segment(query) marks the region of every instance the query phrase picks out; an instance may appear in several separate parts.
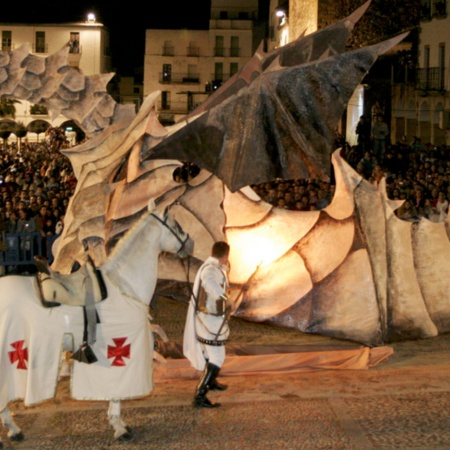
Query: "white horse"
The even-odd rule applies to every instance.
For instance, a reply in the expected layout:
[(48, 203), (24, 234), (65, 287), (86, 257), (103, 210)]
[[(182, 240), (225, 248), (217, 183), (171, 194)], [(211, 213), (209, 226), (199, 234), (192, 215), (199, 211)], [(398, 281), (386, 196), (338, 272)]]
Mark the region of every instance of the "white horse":
[[(148, 395), (152, 389), (153, 336), (148, 318), (150, 302), (156, 286), (158, 258), (160, 252), (176, 253), (182, 258), (193, 252), (193, 242), (172, 217), (152, 210), (149, 205), (149, 210), (126, 234), (100, 268), (107, 292), (106, 299), (95, 304), (99, 322), (96, 329), (96, 341), (91, 345), (98, 362), (90, 364), (74, 361), (71, 367), (71, 397), (81, 400), (109, 400), (108, 418), (116, 439), (126, 440), (131, 438), (130, 430), (120, 418), (120, 400), (136, 398)], [(59, 375), (62, 351), (67, 349), (67, 343), (71, 343), (72, 351), (81, 347), (84, 328), (83, 307), (62, 305), (50, 308), (44, 307), (39, 296), (37, 279), (33, 276), (7, 276), (0, 279), (0, 414), (3, 425), (8, 428), (8, 437), (13, 441), (23, 440), (23, 434), (11, 415), (8, 404), (19, 399), (27, 406), (54, 398)]]

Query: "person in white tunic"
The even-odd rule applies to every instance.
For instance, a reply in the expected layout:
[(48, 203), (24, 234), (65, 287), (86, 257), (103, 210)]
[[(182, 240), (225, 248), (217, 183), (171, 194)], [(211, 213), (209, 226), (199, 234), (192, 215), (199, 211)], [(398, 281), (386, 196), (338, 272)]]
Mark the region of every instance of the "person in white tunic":
[(211, 402), (206, 396), (209, 390), (224, 390), (228, 387), (218, 382), (217, 377), (225, 359), (225, 346), (229, 333), (228, 321), (232, 303), (227, 297), (228, 280), (227, 276), (228, 268), (228, 259), (230, 248), (226, 242), (220, 241), (213, 245), (211, 254), (199, 269), (194, 282), (193, 290), (188, 309), (184, 334), (183, 349), (184, 354), (194, 368), (203, 372), (196, 389), (193, 403), (194, 407), (217, 407), (221, 404)]

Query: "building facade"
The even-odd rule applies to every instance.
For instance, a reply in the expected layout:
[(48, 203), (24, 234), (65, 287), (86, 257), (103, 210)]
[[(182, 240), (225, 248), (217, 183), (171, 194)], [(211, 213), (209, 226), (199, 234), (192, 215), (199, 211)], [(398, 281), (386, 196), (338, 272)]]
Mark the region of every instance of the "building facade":
[(422, 0), (420, 29), (418, 35), (418, 67), (412, 67), (406, 64), (395, 72), (393, 91), (392, 138), (397, 142), (404, 140), (411, 142), (415, 136), (420, 137), (423, 144), (431, 144), (435, 146), (446, 144), (446, 137), (450, 131), (450, 92), (449, 63), (450, 33), (449, 0)]
[[(38, 56), (46, 57), (58, 51), (65, 46), (70, 46), (68, 61), (70, 66), (76, 68), (85, 75), (91, 75), (111, 72), (111, 63), (109, 43), (109, 33), (103, 25), (92, 19), (82, 23), (48, 24), (12, 24), (0, 23), (1, 50), (5, 52), (13, 51), (25, 44), (30, 45), (30, 52)], [(35, 105), (23, 100), (16, 104), (15, 122), (22, 122), (26, 127), (32, 122), (38, 120), (43, 121), (54, 127), (59, 126), (68, 119), (61, 115), (51, 120), (46, 110), (39, 105)]]
[(150, 29), (146, 30), (144, 66), (144, 97), (156, 91), (162, 91), (157, 107), (161, 123), (169, 124), (177, 121), (194, 109), (222, 84), (242, 68), (254, 53), (253, 36), (253, 25), (258, 13), (258, 0), (212, 0), (209, 25), (208, 30), (172, 30)]

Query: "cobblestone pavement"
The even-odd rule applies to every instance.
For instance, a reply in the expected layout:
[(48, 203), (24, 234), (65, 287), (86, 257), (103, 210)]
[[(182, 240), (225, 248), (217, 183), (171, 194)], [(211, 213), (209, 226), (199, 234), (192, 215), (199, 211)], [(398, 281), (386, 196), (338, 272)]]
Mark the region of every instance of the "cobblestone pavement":
[[(211, 400), (222, 404), (221, 408), (196, 410), (191, 405), (196, 380), (177, 380), (158, 383), (150, 397), (123, 403), (123, 418), (132, 429), (132, 441), (125, 443), (116, 442), (106, 417), (107, 404), (103, 402), (77, 402), (70, 399), (68, 377), (61, 380), (56, 398), (37, 407), (26, 408), (20, 403), (13, 404), (11, 408), (25, 435), (25, 441), (11, 444), (2, 428), (0, 435), (7, 449), (178, 449), (444, 449), (450, 449), (450, 334), (431, 339), (393, 344), (394, 353), (388, 360), (369, 370), (326, 370), (279, 375), (234, 376), (221, 379), (230, 386), (226, 392), (208, 394)], [(232, 342), (298, 344), (310, 348), (354, 348), (357, 344), (315, 336), (307, 336), (288, 330), (280, 330), (268, 326), (243, 323), (232, 320)], [(184, 305), (173, 304), (169, 301), (162, 305), (155, 316), (155, 322), (160, 324), (173, 342), (180, 342), (185, 312)]]

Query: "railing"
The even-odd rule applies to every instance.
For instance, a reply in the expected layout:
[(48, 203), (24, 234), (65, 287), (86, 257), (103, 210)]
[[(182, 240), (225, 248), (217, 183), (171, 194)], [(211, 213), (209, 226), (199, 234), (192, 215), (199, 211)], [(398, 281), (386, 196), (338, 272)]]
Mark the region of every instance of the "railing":
[(445, 0), (432, 0), (434, 1), (426, 0), (422, 0), (420, 14), (420, 19), (424, 21), (428, 21), (434, 18), (443, 18), (447, 17), (446, 2)]
[(444, 0), (434, 0), (432, 3), (432, 17), (438, 18), (442, 18), (447, 16), (446, 8), (446, 1)]
[(3, 244), (0, 249), (0, 266), (34, 265), (34, 256), (37, 255), (43, 256), (42, 247), (42, 237), (40, 232), (25, 232), (23, 233), (3, 233), (0, 235)]
[(45, 45), (39, 44), (33, 44), (33, 53), (48, 53), (48, 44), (43, 44)]
[(159, 73), (159, 82), (162, 84), (200, 84), (200, 75), (197, 73), (171, 73), (170, 75), (162, 73)]
[(232, 47), (228, 48), (220, 47), (215, 47), (214, 50), (214, 57), (239, 57), (241, 53), (240, 48), (241, 47)]
[(1, 51), (8, 52), (9, 52), (15, 49), (16, 47), (15, 43), (10, 43), (12, 44), (2, 44), (2, 46)]
[(225, 48), (221, 47), (215, 47), (214, 50), (214, 56), (217, 57), (224, 57), (225, 55)]
[(240, 48), (238, 47), (232, 47), (228, 50), (230, 50), (230, 52), (229, 56), (232, 57), (239, 57), (240, 55)]
[(211, 83), (222, 83), (228, 80), (231, 76), (229, 73), (221, 73), (223, 74), (215, 73), (211, 73), (210, 76)]
[(436, 67), (432, 68), (417, 69), (416, 85), (416, 89), (424, 91), (445, 91), (445, 68)]
[(398, 65), (394, 66), (393, 75), (393, 82), (397, 84), (401, 84), (405, 83), (410, 84), (416, 84), (416, 79), (418, 75), (417, 69), (403, 64)]
[(187, 49), (187, 56), (196, 57), (198, 57), (200, 55), (200, 51), (199, 47), (195, 47), (189, 46)]
[(171, 114), (172, 116), (175, 114), (187, 114), (189, 111), (187, 102), (186, 100), (184, 101), (172, 101), (169, 103), (163, 104), (161, 103), (157, 104), (158, 108), (158, 109), (163, 115), (166, 114)]
[(163, 46), (162, 49), (162, 56), (174, 56), (174, 46)]

